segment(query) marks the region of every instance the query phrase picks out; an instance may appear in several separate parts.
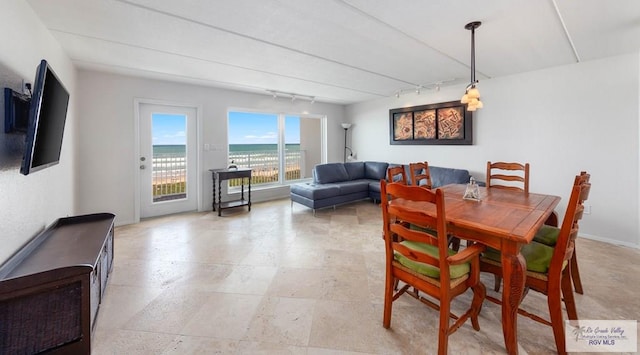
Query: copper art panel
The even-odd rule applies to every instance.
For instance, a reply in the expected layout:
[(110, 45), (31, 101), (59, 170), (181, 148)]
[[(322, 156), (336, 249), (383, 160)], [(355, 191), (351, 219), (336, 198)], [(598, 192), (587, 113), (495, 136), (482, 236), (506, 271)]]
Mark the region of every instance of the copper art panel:
[(438, 109), (438, 139), (459, 139), (464, 138), (464, 122), (463, 109), (462, 105), (457, 107)]
[(412, 115), (411, 111), (406, 113), (399, 113), (394, 115), (394, 140), (409, 140), (413, 139), (413, 124)]
[(418, 111), (414, 112), (414, 139), (432, 139), (436, 138), (436, 110), (425, 110), (423, 111)]

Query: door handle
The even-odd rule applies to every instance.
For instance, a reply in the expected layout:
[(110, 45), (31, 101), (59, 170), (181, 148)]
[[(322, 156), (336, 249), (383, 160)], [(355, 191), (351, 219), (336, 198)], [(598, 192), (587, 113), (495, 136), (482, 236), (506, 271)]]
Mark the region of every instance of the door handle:
[(147, 167), (145, 165), (141, 165), (138, 167), (142, 170), (143, 170)]

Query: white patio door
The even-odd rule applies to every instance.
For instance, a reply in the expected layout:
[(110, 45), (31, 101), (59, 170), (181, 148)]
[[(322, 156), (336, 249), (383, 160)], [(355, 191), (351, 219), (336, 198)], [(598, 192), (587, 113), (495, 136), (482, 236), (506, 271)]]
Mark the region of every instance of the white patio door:
[(139, 128), (140, 154), (139, 158), (140, 180), (140, 217), (143, 218), (196, 210), (198, 205), (197, 190), (197, 109), (193, 107), (164, 105), (160, 104), (139, 103)]

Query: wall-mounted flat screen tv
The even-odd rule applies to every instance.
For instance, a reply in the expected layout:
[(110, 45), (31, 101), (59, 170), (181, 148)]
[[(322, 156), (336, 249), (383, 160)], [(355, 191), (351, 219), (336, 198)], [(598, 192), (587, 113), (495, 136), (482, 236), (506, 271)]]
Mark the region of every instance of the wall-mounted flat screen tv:
[(59, 163), (69, 99), (69, 93), (49, 65), (46, 60), (42, 60), (37, 69), (30, 106), (24, 153), (20, 172), (25, 175), (51, 166)]

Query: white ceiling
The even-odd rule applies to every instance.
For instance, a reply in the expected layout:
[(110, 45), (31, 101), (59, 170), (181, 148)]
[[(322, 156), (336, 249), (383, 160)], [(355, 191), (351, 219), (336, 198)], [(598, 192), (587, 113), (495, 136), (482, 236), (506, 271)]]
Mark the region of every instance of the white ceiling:
[(438, 82), (443, 86), (470, 82), (470, 32), (463, 27), (470, 21), (482, 21), (482, 26), (476, 30), (476, 67), (478, 80), (640, 51), (640, 1), (636, 0), (429, 0), (167, 0), (27, 0), (77, 67), (103, 71), (261, 93), (271, 90), (313, 97), (318, 101), (347, 104), (394, 95), (398, 91), (413, 92), (419, 84), (432, 91)]

